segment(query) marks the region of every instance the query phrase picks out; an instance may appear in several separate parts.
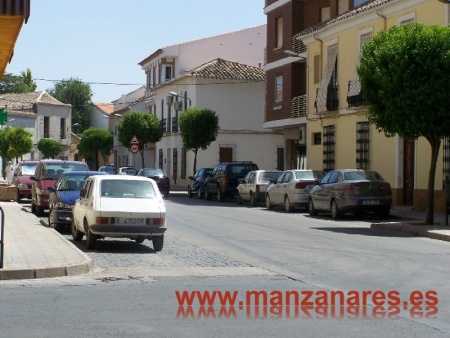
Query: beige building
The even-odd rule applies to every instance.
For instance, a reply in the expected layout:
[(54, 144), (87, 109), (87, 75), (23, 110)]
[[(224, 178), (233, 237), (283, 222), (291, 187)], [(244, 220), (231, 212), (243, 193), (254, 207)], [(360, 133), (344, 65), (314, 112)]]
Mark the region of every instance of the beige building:
[[(299, 33), (296, 38), (307, 46), (308, 105), (307, 135), (308, 168), (330, 170), (336, 168), (362, 168), (376, 170), (390, 183), (393, 189), (394, 205), (410, 205), (415, 210), (425, 211), (426, 205), (426, 196), (430, 158), (430, 145), (423, 137), (416, 140), (405, 140), (398, 137), (388, 138), (378, 132), (374, 126), (368, 123), (366, 115), (368, 107), (363, 103), (359, 81), (356, 71), (362, 46), (376, 34), (393, 26), (415, 22), (428, 25), (432, 24), (445, 25), (450, 24), (450, 5), (436, 0), (374, 0), (344, 14)], [(450, 169), (449, 157), (444, 155), (444, 149), (441, 149), (436, 172), (435, 191), (435, 212), (444, 211), (443, 184), (444, 173), (448, 173)]]

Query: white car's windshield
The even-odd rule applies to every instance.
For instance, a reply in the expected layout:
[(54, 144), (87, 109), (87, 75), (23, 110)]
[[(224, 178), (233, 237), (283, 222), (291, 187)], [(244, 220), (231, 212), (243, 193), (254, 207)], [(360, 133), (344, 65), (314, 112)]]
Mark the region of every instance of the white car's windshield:
[(103, 180), (101, 183), (101, 197), (122, 198), (155, 198), (156, 196), (152, 183), (147, 181), (113, 180)]

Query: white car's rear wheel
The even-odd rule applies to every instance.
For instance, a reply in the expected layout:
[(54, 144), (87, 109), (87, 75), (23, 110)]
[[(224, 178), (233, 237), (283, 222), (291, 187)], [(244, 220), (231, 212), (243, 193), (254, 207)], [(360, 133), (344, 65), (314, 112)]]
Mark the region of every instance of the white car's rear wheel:
[(266, 207), (268, 210), (272, 210), (273, 208), (273, 207), (270, 200), (270, 197), (267, 193), (265, 201), (266, 205)]
[(161, 251), (163, 247), (164, 239), (164, 235), (159, 235), (161, 236), (156, 236), (152, 239), (154, 251), (157, 252)]

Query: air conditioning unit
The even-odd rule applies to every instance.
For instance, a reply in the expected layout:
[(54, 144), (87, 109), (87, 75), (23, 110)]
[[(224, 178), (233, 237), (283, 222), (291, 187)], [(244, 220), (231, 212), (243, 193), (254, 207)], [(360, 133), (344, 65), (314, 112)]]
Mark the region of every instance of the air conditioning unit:
[(169, 95), (170, 96), (166, 96), (166, 103), (167, 105), (171, 105), (173, 102), (173, 96)]
[(174, 110), (177, 111), (181, 111), (182, 109), (182, 101), (175, 101), (174, 104)]

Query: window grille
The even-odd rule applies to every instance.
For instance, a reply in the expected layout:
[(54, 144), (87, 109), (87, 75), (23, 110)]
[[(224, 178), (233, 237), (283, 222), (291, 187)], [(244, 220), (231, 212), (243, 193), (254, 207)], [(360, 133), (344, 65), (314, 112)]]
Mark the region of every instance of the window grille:
[(450, 137), (444, 137), (443, 142), (443, 175), (444, 181), (447, 176), (450, 180)]
[(323, 171), (330, 171), (335, 169), (335, 125), (324, 126), (323, 135)]
[(50, 118), (48, 116), (44, 116), (44, 138), (50, 138), (50, 129), (49, 131), (50, 125)]
[(163, 169), (163, 149), (159, 149), (159, 154), (158, 159), (159, 165), (159, 169)]
[(356, 127), (356, 164), (357, 168), (366, 170), (370, 169), (370, 125), (368, 121), (364, 122), (357, 122)]
[(173, 179), (176, 180), (177, 176), (178, 169), (177, 171), (178, 165), (178, 155), (177, 148), (174, 148), (173, 151), (173, 161), (172, 159), (173, 167), (172, 169), (173, 173)]

